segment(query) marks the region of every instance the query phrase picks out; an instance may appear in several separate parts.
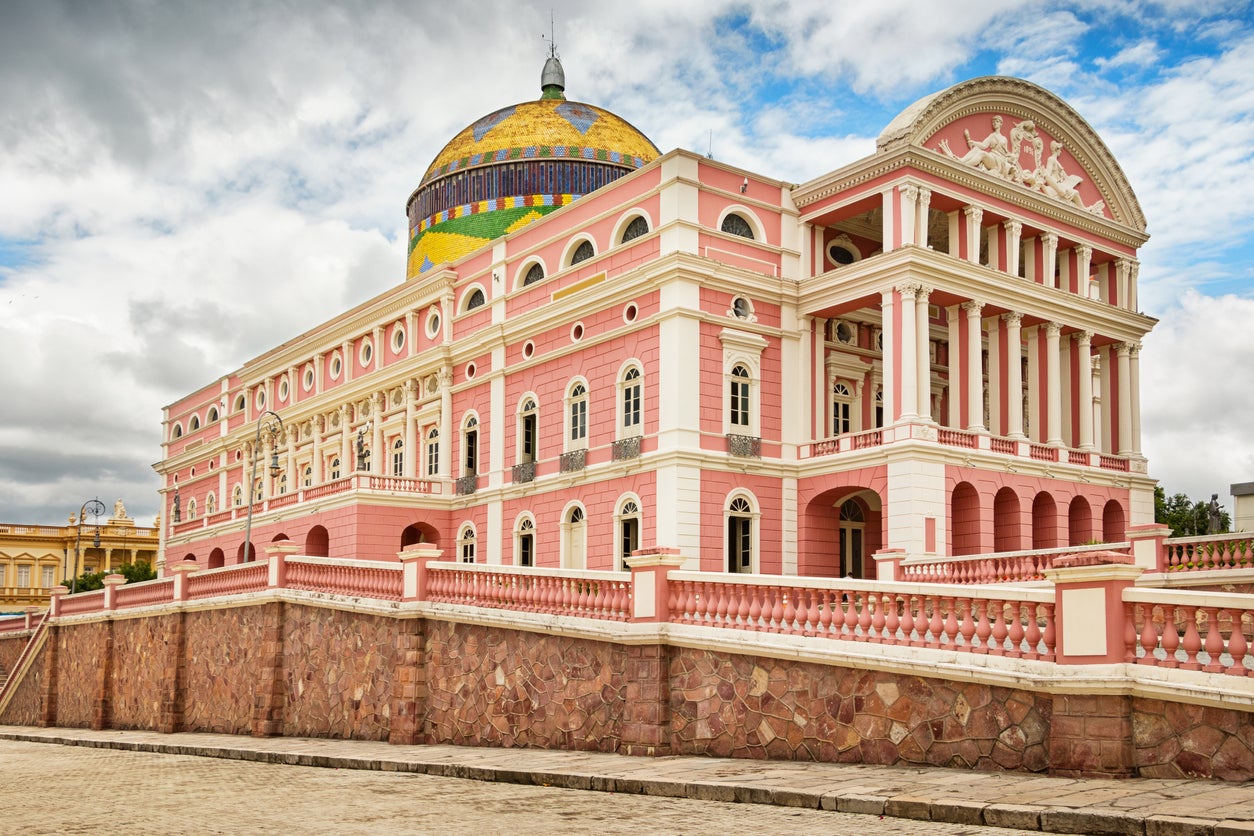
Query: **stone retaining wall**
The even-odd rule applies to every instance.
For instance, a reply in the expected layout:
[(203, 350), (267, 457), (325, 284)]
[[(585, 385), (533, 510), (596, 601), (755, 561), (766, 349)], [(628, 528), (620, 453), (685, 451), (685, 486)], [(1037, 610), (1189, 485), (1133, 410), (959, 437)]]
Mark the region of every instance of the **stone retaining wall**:
[(1238, 781), (1254, 779), (1254, 713), (1132, 697), (1037, 693), (1030, 690), (655, 643), (627, 644), (440, 620), (361, 613), (325, 606), (272, 602), (53, 625), (47, 643), (1, 717), (0, 723), (321, 737), (656, 754), (683, 754), (971, 768), (1076, 775), (1200, 776)]

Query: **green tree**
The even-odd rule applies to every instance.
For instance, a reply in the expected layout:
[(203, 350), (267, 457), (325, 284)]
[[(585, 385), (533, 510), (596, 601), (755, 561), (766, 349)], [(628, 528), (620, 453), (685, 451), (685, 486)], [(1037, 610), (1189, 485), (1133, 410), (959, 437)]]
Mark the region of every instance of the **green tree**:
[[(111, 571), (126, 577), (127, 583), (131, 583), (155, 579), (156, 573), (152, 566), (146, 561), (141, 560), (134, 563), (123, 563)], [(102, 572), (85, 572), (72, 582), (68, 580), (62, 581), (62, 585), (68, 588), (74, 588), (79, 592), (103, 589), (103, 579), (110, 573)]]
[[(1154, 493), (1155, 511), (1155, 522), (1171, 526), (1173, 537), (1197, 536), (1206, 535), (1209, 531), (1210, 518), (1209, 501), (1193, 501), (1185, 493), (1176, 493), (1168, 498), (1163, 487), (1157, 486)], [(1221, 504), (1219, 512), (1220, 524), (1218, 533), (1227, 533), (1231, 527), (1231, 517)]]

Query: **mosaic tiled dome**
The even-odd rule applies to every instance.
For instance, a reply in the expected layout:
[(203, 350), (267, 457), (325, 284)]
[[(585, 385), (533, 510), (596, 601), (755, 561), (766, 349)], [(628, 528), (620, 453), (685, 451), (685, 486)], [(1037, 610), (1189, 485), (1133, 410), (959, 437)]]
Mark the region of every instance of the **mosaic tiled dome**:
[(433, 160), (406, 206), (411, 236), (407, 275), (412, 277), (440, 263), (456, 260), (497, 237), (513, 231), (642, 166), (659, 156), (658, 148), (631, 124), (602, 108), (564, 99), (561, 65), (550, 56), (542, 75), (543, 98), (506, 107), (484, 116), (456, 135)]

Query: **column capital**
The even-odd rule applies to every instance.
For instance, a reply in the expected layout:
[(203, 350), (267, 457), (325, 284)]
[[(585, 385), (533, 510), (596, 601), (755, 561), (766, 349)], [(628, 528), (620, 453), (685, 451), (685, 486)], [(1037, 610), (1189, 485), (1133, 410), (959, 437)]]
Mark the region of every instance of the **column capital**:
[(972, 219), (977, 223), (982, 219), (983, 211), (981, 207), (973, 205), (967, 205), (963, 207), (963, 212), (966, 217)]
[(1125, 342), (1117, 343), (1117, 355), (1121, 357), (1126, 356), (1130, 356), (1130, 355), (1135, 345), (1139, 351), (1139, 343)]
[(1086, 259), (1091, 257), (1093, 251), (1092, 247), (1086, 244), (1080, 244), (1075, 248), (1078, 256), (1082, 259)]
[(910, 299), (914, 299), (925, 289), (921, 283), (913, 281), (907, 281), (895, 285), (895, 290), (904, 297)]
[(1008, 219), (1001, 224), (1005, 230), (1015, 235), (1021, 234), (1023, 225), (1021, 221), (1014, 219)]
[(1085, 330), (1086, 331), (1079, 331), (1072, 335), (1077, 342), (1082, 346), (1091, 346), (1091, 343), (1094, 336), (1094, 332)]
[(925, 187), (917, 187), (919, 202), (925, 204), (930, 203), (930, 199), (932, 194), (931, 190)]
[(1000, 316), (1000, 319), (1008, 324), (1016, 327), (1021, 326), (1023, 315), (1022, 313), (1014, 312), (1008, 312)]
[(1059, 240), (1059, 237), (1057, 233), (1050, 231), (1046, 231), (1040, 236), (1045, 243), (1051, 248), (1056, 248)]
[(1142, 343), (1138, 342), (1132, 342), (1127, 344), (1129, 348), (1129, 352), (1132, 357), (1137, 357), (1142, 349)]
[(919, 194), (919, 186), (912, 184), (906, 184), (901, 190), (903, 196), (908, 200), (912, 202), (917, 201)]
[(452, 385), (453, 376), (451, 368), (446, 366), (438, 370), (436, 374), (438, 386), (442, 390), (446, 390)]
[(1044, 325), (1047, 336), (1051, 338), (1058, 338), (1060, 335), (1063, 327), (1062, 324), (1055, 322), (1049, 322)]
[(969, 300), (960, 304), (960, 308), (967, 313), (968, 317), (973, 319), (979, 317), (985, 304), (985, 303), (974, 300)]

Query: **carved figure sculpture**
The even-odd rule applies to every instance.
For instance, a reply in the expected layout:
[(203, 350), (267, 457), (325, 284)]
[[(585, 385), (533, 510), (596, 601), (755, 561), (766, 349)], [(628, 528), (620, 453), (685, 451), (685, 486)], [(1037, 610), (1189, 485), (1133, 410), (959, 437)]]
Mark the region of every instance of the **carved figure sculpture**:
[(1222, 526), (1221, 511), (1218, 501), (1218, 494), (1212, 494), (1211, 500), (1208, 506), (1208, 534), (1215, 534), (1219, 533)]
[(115, 502), (114, 509), (114, 513), (113, 515), (115, 519), (127, 519), (125, 508), (122, 500), (120, 498)]
[(993, 130), (984, 140), (976, 141), (971, 138), (969, 131), (964, 130), (964, 134), (969, 150), (964, 156), (958, 157), (950, 148), (947, 140), (941, 140), (939, 150), (944, 154), (964, 164), (993, 173), (1008, 179), (1014, 179), (1017, 166), (1010, 152), (1010, 145), (1001, 131), (1003, 120), (1000, 115), (995, 115), (992, 119)]

